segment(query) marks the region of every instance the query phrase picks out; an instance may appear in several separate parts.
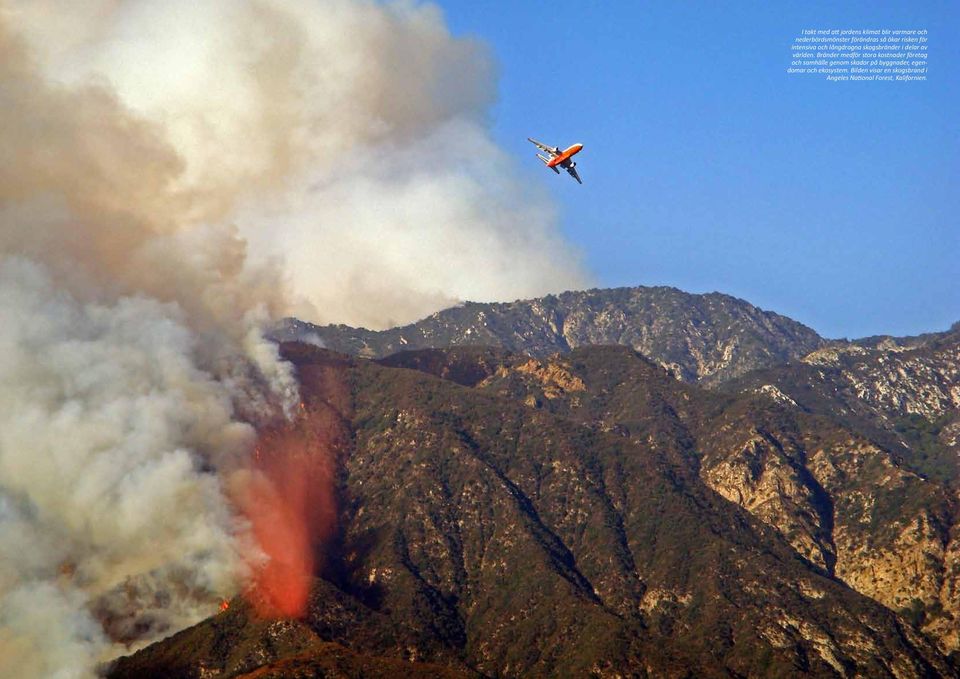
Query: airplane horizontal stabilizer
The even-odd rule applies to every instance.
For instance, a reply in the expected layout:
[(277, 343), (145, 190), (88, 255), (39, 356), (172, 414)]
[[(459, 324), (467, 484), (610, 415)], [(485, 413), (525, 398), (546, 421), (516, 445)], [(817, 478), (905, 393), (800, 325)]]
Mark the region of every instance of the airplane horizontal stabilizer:
[[(544, 164), (549, 166), (549, 163), (551, 159), (537, 153), (537, 157), (541, 159), (544, 163)], [(559, 174), (559, 170), (555, 167), (551, 167), (550, 169), (552, 169), (555, 173)]]

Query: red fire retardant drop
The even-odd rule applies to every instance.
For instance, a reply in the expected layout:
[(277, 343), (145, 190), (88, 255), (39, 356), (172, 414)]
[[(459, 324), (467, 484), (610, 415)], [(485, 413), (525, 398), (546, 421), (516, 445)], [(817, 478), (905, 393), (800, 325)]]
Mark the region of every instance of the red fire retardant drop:
[(260, 615), (266, 617), (301, 617), (305, 614), (311, 581), (315, 571), (320, 544), (331, 533), (335, 520), (335, 504), (332, 483), (333, 461), (323, 433), (300, 421), (292, 430), (262, 437), (253, 463), (256, 473), (242, 501), (242, 508), (252, 526), (253, 533), (268, 561), (256, 569), (249, 597)]

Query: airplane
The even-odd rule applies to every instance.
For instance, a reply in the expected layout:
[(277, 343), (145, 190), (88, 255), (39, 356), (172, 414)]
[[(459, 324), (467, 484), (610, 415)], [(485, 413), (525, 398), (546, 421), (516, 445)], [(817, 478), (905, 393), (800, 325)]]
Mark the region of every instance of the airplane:
[(547, 166), (559, 174), (559, 167), (565, 169), (578, 183), (582, 184), (582, 181), (575, 169), (576, 163), (571, 160), (571, 157), (582, 150), (584, 144), (578, 143), (573, 145), (562, 151), (559, 147), (550, 147), (539, 142), (529, 137), (528, 140), (549, 156), (545, 156), (538, 153), (537, 157), (543, 161)]

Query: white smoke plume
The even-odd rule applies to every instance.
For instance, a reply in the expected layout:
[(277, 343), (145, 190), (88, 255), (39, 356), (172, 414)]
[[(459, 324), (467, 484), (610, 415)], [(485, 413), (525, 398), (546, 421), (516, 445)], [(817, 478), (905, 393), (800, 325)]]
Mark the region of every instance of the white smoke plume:
[(206, 464), (228, 475), (252, 442), (251, 426), (235, 421), (229, 377), (203, 370), (196, 337), (176, 305), (130, 296), (108, 303), (83, 303), (55, 286), (41, 264), (8, 256), (0, 261), (0, 307), (4, 320), (0, 333), (0, 540), (4, 555), (0, 569), (0, 673), (4, 676), (80, 676), (105, 648), (106, 640), (131, 641), (170, 632), (210, 612), (218, 597), (232, 595), (243, 572), (243, 549), (252, 549), (221, 491), (226, 478), (201, 471)]
[(0, 676), (86, 677), (105, 659), (209, 615), (220, 598), (236, 593), (258, 548), (228, 500), (224, 487), (239, 482), (255, 433), (250, 423), (296, 403), (296, 386), (289, 368), (260, 334), (260, 324), (284, 310), (277, 273), (245, 262), (244, 243), (229, 227), (194, 223), (191, 189), (176, 186), (183, 164), (158, 127), (133, 117), (104, 86), (64, 87), (45, 81), (14, 34), (6, 10), (0, 25), (0, 554)]
[(161, 125), (186, 164), (178, 185), (195, 193), (194, 209), (204, 218), (229, 212), (258, 255), (284, 259), (299, 318), (321, 322), (339, 322), (376, 328), (412, 321), (462, 300), (487, 301), (533, 296), (583, 286), (588, 281), (575, 254), (557, 233), (555, 213), (541, 190), (525, 181), (491, 139), (485, 123), (495, 90), (494, 66), (482, 43), (450, 36), (436, 7), (406, 2), (386, 5), (360, 0), (248, 0), (137, 2), (101, 1), (84, 13), (56, 0), (27, 0), (15, 6), (50, 75), (68, 83), (105, 82), (137, 113)]
[(493, 91), (493, 67), (481, 44), (451, 37), (438, 10), (426, 4), (381, 5), (361, 0), (300, 1), (0, 0), (0, 676), (90, 677), (101, 662), (203, 618), (242, 585), (257, 549), (248, 524), (236, 514), (229, 491), (242, 481), (258, 422), (297, 402), (291, 371), (261, 334), (261, 326), (293, 311), (310, 319), (380, 326), (411, 320), (461, 299), (514, 299), (583, 284), (577, 258), (557, 233), (549, 204), (492, 142), (484, 122)]

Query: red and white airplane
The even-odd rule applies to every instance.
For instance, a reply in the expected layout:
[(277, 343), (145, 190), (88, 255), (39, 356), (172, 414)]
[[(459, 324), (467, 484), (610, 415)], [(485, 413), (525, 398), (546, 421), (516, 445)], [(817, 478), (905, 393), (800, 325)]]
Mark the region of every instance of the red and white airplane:
[(582, 150), (584, 144), (578, 143), (573, 145), (562, 151), (559, 147), (550, 147), (539, 142), (529, 137), (528, 140), (549, 156), (545, 156), (538, 153), (537, 157), (541, 159), (547, 166), (559, 174), (558, 167), (566, 170), (578, 183), (583, 184), (575, 168), (577, 164), (570, 159)]

